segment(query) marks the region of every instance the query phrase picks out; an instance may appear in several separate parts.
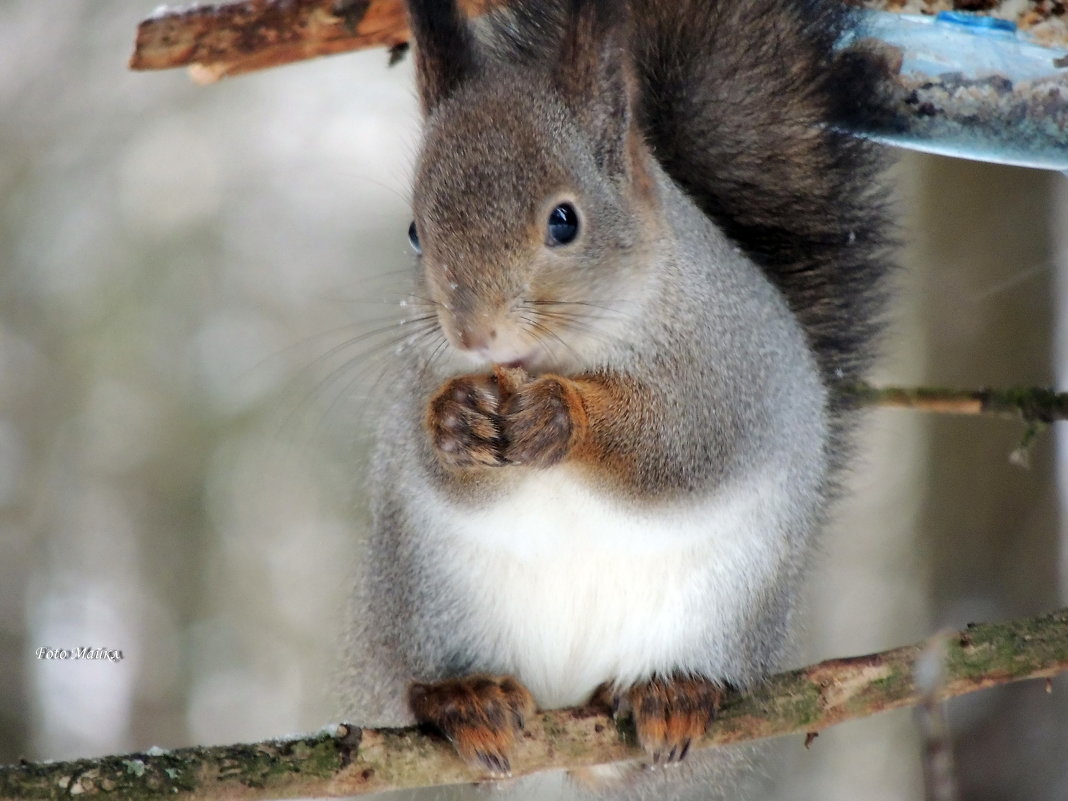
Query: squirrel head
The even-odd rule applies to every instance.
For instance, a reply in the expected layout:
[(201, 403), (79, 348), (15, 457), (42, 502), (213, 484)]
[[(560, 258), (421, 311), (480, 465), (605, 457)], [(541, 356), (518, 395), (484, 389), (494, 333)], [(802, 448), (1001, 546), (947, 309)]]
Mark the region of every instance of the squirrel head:
[(426, 124), (414, 182), (412, 243), (421, 255), (422, 276), (449, 344), (480, 362), (558, 369), (604, 342), (650, 269), (648, 255), (658, 229), (656, 192), (649, 172), (651, 157), (634, 120), (634, 71), (628, 56), (625, 10), (621, 3), (598, 0), (571, 0), (569, 9), (542, 9), (539, 3), (521, 3), (511, 26), (499, 26), (495, 41), (479, 40), (452, 0), (411, 0), (409, 9), (415, 42), (418, 87)]

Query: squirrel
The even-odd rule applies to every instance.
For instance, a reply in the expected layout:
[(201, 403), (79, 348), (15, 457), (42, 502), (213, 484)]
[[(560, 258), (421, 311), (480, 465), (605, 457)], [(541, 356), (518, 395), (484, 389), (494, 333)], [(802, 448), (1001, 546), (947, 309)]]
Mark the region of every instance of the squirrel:
[(348, 649), (348, 713), (371, 725), (432, 725), (483, 775), (505, 777), (525, 718), (534, 711), (600, 701), (633, 715), (638, 740), (653, 764), (677, 762), (709, 727), (726, 687), (745, 688), (784, 665), (796, 624), (800, 588), (849, 446), (850, 410), (833, 387), (860, 377), (872, 358), (888, 257), (888, 220), (878, 147), (843, 133), (838, 125), (877, 93), (878, 67), (862, 58), (836, 56), (835, 43), (856, 24), (853, 12), (831, 0), (520, 0), (470, 21), (452, 0), (408, 0), (424, 133), (414, 178), (411, 244), (419, 256), (410, 305), (418, 315), (397, 362), (372, 464), (372, 529), (354, 599)]

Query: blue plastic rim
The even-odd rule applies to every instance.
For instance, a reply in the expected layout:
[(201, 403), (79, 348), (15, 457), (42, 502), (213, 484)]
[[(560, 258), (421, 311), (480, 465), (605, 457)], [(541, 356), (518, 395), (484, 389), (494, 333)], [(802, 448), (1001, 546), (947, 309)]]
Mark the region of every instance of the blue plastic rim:
[(983, 31), (1014, 33), (1017, 29), (1016, 23), (1012, 21), (970, 12), (954, 11), (941, 11), (935, 17), (935, 22), (943, 22)]

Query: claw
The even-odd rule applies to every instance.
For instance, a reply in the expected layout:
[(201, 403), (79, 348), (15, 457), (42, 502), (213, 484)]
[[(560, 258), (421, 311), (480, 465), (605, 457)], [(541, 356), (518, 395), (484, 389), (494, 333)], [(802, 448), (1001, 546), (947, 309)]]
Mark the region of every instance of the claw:
[(682, 678), (662, 679), (658, 678), (635, 686), (624, 694), (632, 709), (639, 741), (650, 756), (653, 764), (681, 762), (687, 756), (693, 739), (705, 734), (715, 717), (723, 692), (721, 685), (702, 679)]
[(477, 757), (490, 773), (496, 776), (506, 777), (511, 775), (510, 761), (502, 755), (483, 752), (478, 752)]
[(510, 754), (516, 745), (516, 735), (522, 728), (528, 714), (534, 711), (534, 701), (528, 690), (511, 677), (502, 678), (477, 675), (430, 684), (416, 683), (409, 689), (409, 702), (418, 721), (434, 726), (452, 742), (459, 756), (470, 766), (495, 778), (511, 776)]

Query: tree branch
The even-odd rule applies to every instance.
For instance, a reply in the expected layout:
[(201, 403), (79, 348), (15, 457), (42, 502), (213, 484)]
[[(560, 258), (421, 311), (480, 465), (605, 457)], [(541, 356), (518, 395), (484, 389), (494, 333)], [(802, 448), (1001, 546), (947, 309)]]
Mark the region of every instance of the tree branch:
[(1028, 423), (1047, 423), (1068, 419), (1068, 393), (1058, 393), (1048, 388), (1024, 388), (964, 390), (924, 387), (911, 388), (899, 387), (877, 387), (862, 383), (842, 390), (846, 397), (859, 405), (904, 408), (928, 412), (973, 415), (983, 414), (1021, 420)]
[[(409, 33), (402, 0), (248, 0), (161, 10), (139, 24), (130, 68), (144, 70), (189, 66), (195, 80), (204, 84), (225, 77), (311, 58), (372, 47), (397, 47), (407, 43)], [(1049, 46), (1068, 47), (1068, 24), (1061, 4), (1047, 0), (1030, 0), (1025, 4), (1007, 0), (847, 0), (854, 4), (888, 11), (931, 14), (956, 7), (977, 9), (991, 15), (1013, 20), (1037, 40)], [(459, 0), (467, 14), (478, 15), (506, 0)]]
[[(360, 795), (387, 790), (474, 782), (483, 778), (460, 762), (447, 743), (414, 729), (364, 729), (345, 725), (303, 738), (246, 745), (187, 748), (59, 763), (23, 764), (0, 769), (0, 799), (95, 799), (106, 795), (140, 799), (263, 799)], [(1053, 676), (1068, 669), (1068, 608), (1047, 615), (1005, 623), (971, 625), (961, 632), (873, 655), (832, 660), (775, 676), (747, 695), (730, 694), (710, 732), (692, 747), (700, 748), (792, 733), (814, 733), (843, 721), (920, 703), (924, 696), (913, 676), (917, 660), (930, 642), (938, 642), (945, 654), (945, 674), (938, 696), (946, 698), (1013, 681)], [(618, 722), (590, 707), (539, 713), (531, 719), (512, 762), (515, 775), (641, 758), (630, 723)]]
[[(221, 78), (316, 57), (374, 47), (396, 48), (407, 44), (409, 33), (403, 0), (245, 0), (241, 2), (197, 5), (169, 10), (165, 7), (140, 23), (129, 67), (135, 70), (154, 70), (188, 65), (195, 81), (209, 83)], [(504, 0), (460, 0), (461, 7), (471, 16), (483, 13)]]

